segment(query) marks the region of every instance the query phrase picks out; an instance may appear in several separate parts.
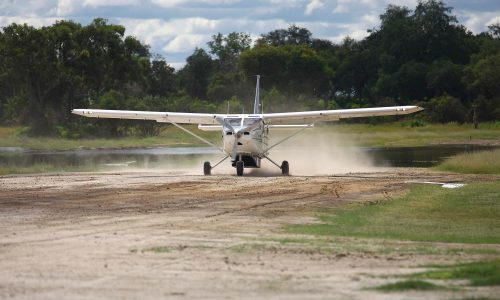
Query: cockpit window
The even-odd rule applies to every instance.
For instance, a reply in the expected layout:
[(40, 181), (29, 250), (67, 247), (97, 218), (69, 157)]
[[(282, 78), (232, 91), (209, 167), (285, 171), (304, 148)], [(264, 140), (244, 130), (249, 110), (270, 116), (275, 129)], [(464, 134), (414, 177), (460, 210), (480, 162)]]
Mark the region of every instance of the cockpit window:
[(258, 118), (245, 118), (243, 122), (243, 126), (250, 126), (255, 124), (261, 120)]
[(241, 126), (241, 124), (242, 118), (227, 118), (225, 119), (226, 123), (227, 123), (232, 126)]

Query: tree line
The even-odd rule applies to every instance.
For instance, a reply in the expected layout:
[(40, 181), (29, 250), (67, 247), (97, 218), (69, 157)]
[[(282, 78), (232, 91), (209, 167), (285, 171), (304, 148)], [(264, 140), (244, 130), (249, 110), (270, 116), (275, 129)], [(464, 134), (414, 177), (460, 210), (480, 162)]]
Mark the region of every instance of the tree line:
[(70, 115), (71, 108), (91, 108), (225, 113), (251, 112), (253, 104), (254, 75), (261, 74), (261, 100), (264, 112), (346, 108), (415, 104), (427, 109), (417, 117), (429, 122), (450, 122), (491, 121), (500, 119), (500, 24), (489, 25), (489, 31), (473, 34), (457, 21), (450, 8), (439, 0), (420, 1), (414, 9), (390, 4), (380, 18), (380, 26), (368, 30), (368, 37), (358, 41), (348, 38), (339, 43), (313, 37), (309, 29), (296, 26), (270, 31), (253, 42), (248, 33), (215, 34), (207, 44), (207, 50), (197, 47), (187, 59), (184, 67), (177, 71), (161, 57), (150, 52), (150, 47), (134, 37), (125, 35), (125, 28), (100, 18), (85, 26), (72, 21), (59, 21), (50, 26), (39, 28), (13, 23), (0, 30), (0, 119), (2, 125), (26, 125), (32, 134), (57, 134), (67, 137), (87, 135), (114, 136), (133, 133), (149, 135), (158, 133), (158, 125), (149, 122), (110, 120), (90, 120)]

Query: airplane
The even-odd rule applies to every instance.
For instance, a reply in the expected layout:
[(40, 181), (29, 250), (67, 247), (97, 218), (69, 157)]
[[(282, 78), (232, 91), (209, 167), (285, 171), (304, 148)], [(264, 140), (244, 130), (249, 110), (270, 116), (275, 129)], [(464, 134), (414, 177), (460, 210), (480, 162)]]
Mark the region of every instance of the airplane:
[[(269, 157), (270, 150), (308, 128), (312, 128), (316, 122), (338, 121), (339, 119), (375, 116), (401, 115), (414, 113), (423, 109), (417, 106), (400, 106), (346, 109), (273, 113), (261, 113), (260, 96), (260, 76), (256, 74), (256, 88), (253, 114), (222, 114), (200, 113), (166, 112), (138, 111), (90, 109), (73, 109), (72, 113), (86, 117), (101, 118), (148, 120), (164, 123), (169, 123), (175, 126), (205, 143), (221, 151), (225, 156), (213, 165), (209, 161), (204, 162), (203, 171), (205, 175), (211, 175), (211, 171), (225, 160), (231, 157), (231, 165), (236, 168), (237, 175), (242, 176), (245, 168), (261, 168), (261, 159), (266, 159), (279, 168), (284, 176), (290, 175), (290, 169), (288, 161), (282, 161), (281, 166)], [(198, 135), (179, 124), (198, 124), (198, 129), (204, 131), (222, 131), (222, 148)], [(296, 129), (293, 133), (269, 146), (268, 134), (270, 129)]]

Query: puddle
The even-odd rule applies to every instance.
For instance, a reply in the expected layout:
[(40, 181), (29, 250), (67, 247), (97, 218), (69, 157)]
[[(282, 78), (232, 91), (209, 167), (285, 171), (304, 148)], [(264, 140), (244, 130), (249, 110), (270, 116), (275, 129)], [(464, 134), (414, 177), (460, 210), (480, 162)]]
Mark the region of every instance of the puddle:
[(405, 183), (413, 183), (426, 184), (439, 185), (444, 188), (452, 189), (464, 187), (467, 184), (461, 183), (446, 183), (436, 182), (424, 181), (426, 182), (418, 181), (408, 181)]

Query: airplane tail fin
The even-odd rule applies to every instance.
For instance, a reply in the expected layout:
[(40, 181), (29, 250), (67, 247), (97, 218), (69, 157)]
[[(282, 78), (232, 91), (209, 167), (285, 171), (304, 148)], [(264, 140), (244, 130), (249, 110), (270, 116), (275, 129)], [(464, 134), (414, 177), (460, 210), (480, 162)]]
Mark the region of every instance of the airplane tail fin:
[(260, 114), (260, 75), (256, 75), (257, 78), (256, 85), (255, 99), (254, 106), (254, 114)]

